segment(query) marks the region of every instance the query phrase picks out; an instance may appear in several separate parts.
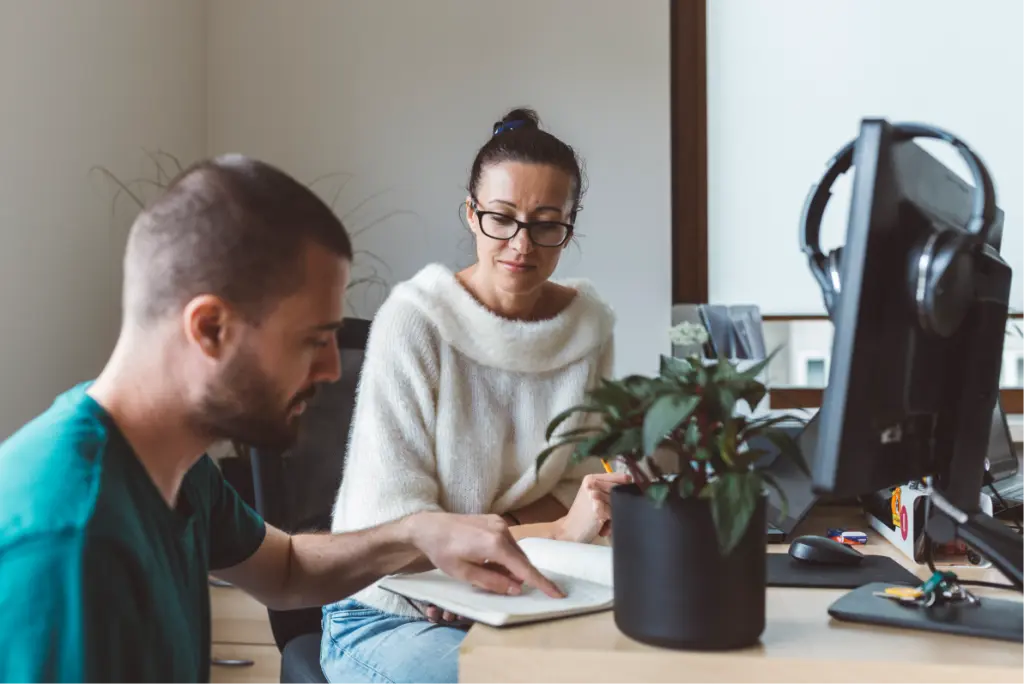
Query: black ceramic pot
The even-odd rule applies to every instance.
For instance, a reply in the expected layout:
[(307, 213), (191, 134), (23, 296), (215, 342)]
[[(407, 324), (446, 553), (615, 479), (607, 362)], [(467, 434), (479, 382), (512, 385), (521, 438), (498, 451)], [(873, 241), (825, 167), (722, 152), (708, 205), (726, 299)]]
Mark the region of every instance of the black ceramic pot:
[(635, 484), (613, 488), (612, 507), (615, 620), (621, 632), (643, 643), (670, 648), (700, 650), (718, 650), (742, 648), (757, 643), (765, 627), (766, 575), (765, 499), (761, 497), (743, 538), (728, 556), (721, 555), (708, 501), (701, 499), (682, 499), (670, 495), (659, 508), (643, 495)]

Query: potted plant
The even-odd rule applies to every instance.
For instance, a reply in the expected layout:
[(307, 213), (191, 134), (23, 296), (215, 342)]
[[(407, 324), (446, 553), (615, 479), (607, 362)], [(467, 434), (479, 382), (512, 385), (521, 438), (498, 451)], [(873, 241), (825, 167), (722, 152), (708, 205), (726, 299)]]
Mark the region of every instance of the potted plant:
[[(538, 466), (556, 449), (571, 448), (574, 463), (593, 457), (619, 462), (631, 473), (633, 484), (616, 487), (612, 493), (612, 526), (616, 625), (627, 635), (643, 642), (666, 647), (713, 650), (745, 647), (756, 642), (764, 630), (766, 546), (766, 486), (774, 488), (785, 506), (784, 494), (767, 473), (756, 470), (755, 463), (766, 451), (749, 446), (754, 437), (766, 439), (778, 449), (780, 457), (792, 458), (806, 471), (797, 442), (777, 425), (796, 416), (743, 417), (736, 413), (740, 401), (754, 409), (766, 395), (766, 387), (756, 379), (772, 358), (741, 372), (727, 358), (709, 362), (695, 356), (685, 359), (663, 357), (657, 377), (630, 376), (620, 380), (605, 379), (587, 395), (585, 403), (562, 412), (547, 427), (548, 448), (538, 456)], [(702, 326), (685, 322), (671, 331), (675, 345), (703, 344), (707, 335)], [(675, 456), (678, 466), (669, 473), (651, 457)]]

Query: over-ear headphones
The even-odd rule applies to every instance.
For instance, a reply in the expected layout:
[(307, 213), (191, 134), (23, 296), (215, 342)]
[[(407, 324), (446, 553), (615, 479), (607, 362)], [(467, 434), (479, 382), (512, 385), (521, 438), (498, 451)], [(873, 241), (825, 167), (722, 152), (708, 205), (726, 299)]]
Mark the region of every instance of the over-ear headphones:
[[(891, 125), (895, 141), (905, 141), (917, 138), (934, 138), (948, 142), (960, 152), (973, 177), (972, 209), (965, 231), (935, 226), (917, 250), (912, 260), (913, 266), (909, 288), (920, 327), (927, 332), (945, 338), (956, 332), (968, 312), (974, 288), (974, 265), (971, 252), (986, 241), (996, 214), (995, 191), (987, 169), (978, 157), (962, 140), (943, 130), (922, 124)], [(812, 186), (804, 204), (801, 219), (801, 249), (807, 255), (811, 271), (821, 290), (826, 308), (830, 317), (834, 315), (841, 291), (840, 269), (843, 248), (834, 249), (826, 256), (820, 249), (820, 227), (825, 208), (831, 196), (830, 190), (837, 178), (853, 166), (856, 139), (843, 146), (829, 161), (826, 170), (819, 182)]]

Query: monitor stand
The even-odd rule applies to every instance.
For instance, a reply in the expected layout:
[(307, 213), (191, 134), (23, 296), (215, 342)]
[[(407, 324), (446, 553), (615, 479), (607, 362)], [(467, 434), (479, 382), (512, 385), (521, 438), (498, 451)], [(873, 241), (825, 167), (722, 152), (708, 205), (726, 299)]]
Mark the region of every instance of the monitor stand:
[[(1020, 601), (983, 596), (976, 602), (960, 601), (937, 603), (930, 607), (906, 604), (876, 594), (890, 585), (877, 583), (863, 586), (843, 596), (829, 608), (829, 614), (838, 619), (880, 625), (886, 625), (968, 636), (984, 637), (1024, 643), (1024, 604)], [(928, 536), (943, 542), (958, 537), (977, 551), (1008, 579), (1007, 590), (1021, 591), (1024, 584), (1021, 537), (1004, 525), (981, 513), (968, 513), (958, 509), (939, 492), (931, 489), (928, 501), (931, 509), (927, 529)]]

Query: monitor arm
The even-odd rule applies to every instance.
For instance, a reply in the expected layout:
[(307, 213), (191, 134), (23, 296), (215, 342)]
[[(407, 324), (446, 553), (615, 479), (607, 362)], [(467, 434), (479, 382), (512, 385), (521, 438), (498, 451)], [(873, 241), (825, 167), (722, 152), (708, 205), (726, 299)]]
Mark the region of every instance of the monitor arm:
[(988, 560), (1019, 590), (1024, 589), (1024, 538), (1001, 522), (981, 512), (968, 513), (959, 509), (952, 504), (938, 491), (931, 489), (929, 496), (932, 511), (927, 523), (927, 536), (935, 541), (943, 543), (958, 539), (962, 540)]

